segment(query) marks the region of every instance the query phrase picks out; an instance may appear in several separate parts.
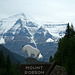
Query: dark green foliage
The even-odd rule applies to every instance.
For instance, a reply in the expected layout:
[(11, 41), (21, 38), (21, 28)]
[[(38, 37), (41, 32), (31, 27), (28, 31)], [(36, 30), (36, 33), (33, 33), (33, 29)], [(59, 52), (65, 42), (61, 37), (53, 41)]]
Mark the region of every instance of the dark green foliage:
[(74, 37), (75, 33), (74, 28), (72, 23), (71, 25), (71, 36)]
[(19, 67), (18, 63), (17, 65), (13, 65), (11, 68), (10, 73), (10, 75), (21, 75), (19, 68)]
[(71, 29), (69, 25), (69, 23), (68, 23), (65, 36), (68, 38), (70, 38), (71, 34)]
[(70, 23), (68, 23), (65, 35), (65, 37), (69, 38), (74, 37), (75, 33), (74, 28), (72, 23), (71, 26), (68, 24)]
[(9, 55), (8, 55), (6, 59), (6, 70), (8, 75), (10, 75), (11, 63), (11, 61)]
[(53, 59), (51, 55), (49, 61), (51, 64), (53, 61)]
[(8, 55), (6, 59), (6, 69), (9, 70), (11, 69), (11, 61), (9, 55)]
[(0, 68), (0, 75), (7, 75), (6, 72), (7, 72), (5, 68)]
[(2, 51), (0, 49), (0, 68), (4, 68), (5, 66), (5, 61), (4, 56)]
[[(26, 63), (25, 58), (19, 55), (8, 50), (7, 48), (0, 44), (0, 49), (3, 53), (6, 61), (7, 55), (11, 56), (10, 57), (11, 61), (12, 64), (25, 63)], [(10, 44), (10, 43), (9, 42), (9, 44)], [(9, 45), (9, 47), (10, 47), (10, 46)]]
[(0, 75), (21, 75), (19, 68), (19, 64), (11, 64), (10, 56), (8, 54), (6, 60), (5, 59), (2, 51), (0, 49)]
[(58, 64), (59, 65), (65, 67), (66, 71), (67, 69), (68, 75), (75, 75), (75, 32), (72, 24), (70, 27), (68, 23), (68, 25), (66, 31), (66, 32), (65, 36), (61, 39), (59, 40), (58, 45), (58, 50), (55, 55), (54, 58), (54, 60), (56, 60)]

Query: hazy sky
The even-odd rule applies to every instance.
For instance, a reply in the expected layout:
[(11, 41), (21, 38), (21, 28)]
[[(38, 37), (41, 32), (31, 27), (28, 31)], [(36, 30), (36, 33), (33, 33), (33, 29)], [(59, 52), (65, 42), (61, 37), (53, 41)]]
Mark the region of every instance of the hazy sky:
[(35, 19), (35, 20), (39, 21), (43, 21), (56, 22), (69, 22), (75, 24), (75, 0), (0, 0), (0, 19), (3, 18), (11, 16), (16, 14), (19, 13), (23, 12), (24, 14), (29, 15)]

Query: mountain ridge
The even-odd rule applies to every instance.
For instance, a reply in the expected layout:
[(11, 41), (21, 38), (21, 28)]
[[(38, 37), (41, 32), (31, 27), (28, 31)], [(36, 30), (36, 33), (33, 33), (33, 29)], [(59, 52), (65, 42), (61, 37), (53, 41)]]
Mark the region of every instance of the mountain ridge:
[[(57, 25), (49, 24), (45, 24), (41, 25), (40, 23), (40, 25), (37, 23), (30, 20), (23, 14), (19, 14), (15, 15), (3, 20), (0, 20), (0, 44), (2, 40), (2, 43), (4, 43), (3, 45), (11, 51), (19, 54), (23, 56), (25, 56), (25, 54), (23, 54), (21, 50), (22, 50), (22, 46), (27, 45), (25, 44), (29, 44), (33, 46), (34, 47), (38, 48), (40, 50), (44, 57), (45, 58), (41, 60), (48, 61), (49, 59), (50, 54), (52, 56), (53, 56), (57, 49), (57, 45), (59, 38), (63, 37), (65, 33), (65, 31), (67, 24), (55, 24)], [(44, 53), (45, 51), (45, 55)], [(27, 54), (26, 55), (27, 57)]]

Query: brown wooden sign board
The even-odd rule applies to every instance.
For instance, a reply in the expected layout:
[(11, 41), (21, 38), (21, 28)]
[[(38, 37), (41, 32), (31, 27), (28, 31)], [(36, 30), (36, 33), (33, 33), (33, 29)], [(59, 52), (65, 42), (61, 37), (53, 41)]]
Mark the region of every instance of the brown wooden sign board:
[(56, 64), (54, 61), (52, 64), (22, 64), (21, 63), (20, 68), (22, 75), (50, 75), (51, 72)]

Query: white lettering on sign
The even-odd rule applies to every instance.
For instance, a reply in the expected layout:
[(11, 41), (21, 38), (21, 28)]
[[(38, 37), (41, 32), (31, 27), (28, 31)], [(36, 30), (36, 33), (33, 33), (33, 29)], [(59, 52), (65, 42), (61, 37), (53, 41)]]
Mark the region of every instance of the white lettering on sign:
[(36, 74), (41, 75), (39, 74), (43, 75), (44, 73), (43, 66), (25, 66), (25, 69), (24, 74), (27, 75), (31, 75), (33, 74), (38, 75)]
[(31, 74), (29, 75), (34, 74), (39, 74), (37, 75), (41, 74), (44, 74), (44, 71), (25, 71), (24, 74)]
[(40, 70), (38, 69), (42, 70), (43, 68), (43, 66), (26, 66), (25, 69), (32, 70)]

